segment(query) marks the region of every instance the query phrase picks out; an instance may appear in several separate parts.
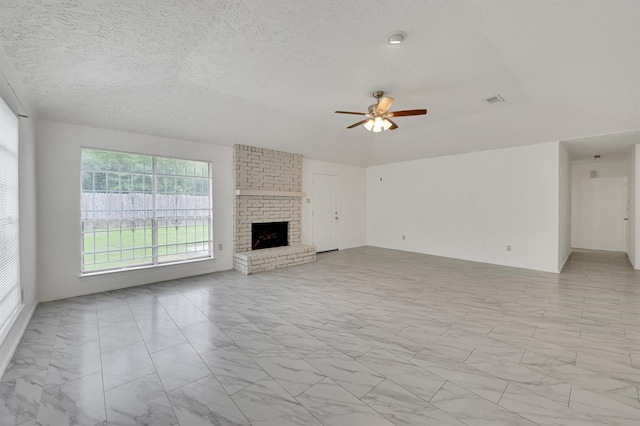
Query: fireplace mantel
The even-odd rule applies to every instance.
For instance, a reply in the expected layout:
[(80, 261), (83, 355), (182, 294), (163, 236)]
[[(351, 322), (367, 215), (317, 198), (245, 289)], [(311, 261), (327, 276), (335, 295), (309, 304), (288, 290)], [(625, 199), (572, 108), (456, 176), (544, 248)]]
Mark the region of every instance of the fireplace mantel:
[(235, 189), (235, 195), (240, 196), (268, 196), (291, 197), (305, 197), (307, 192), (297, 192), (281, 191), (263, 190)]

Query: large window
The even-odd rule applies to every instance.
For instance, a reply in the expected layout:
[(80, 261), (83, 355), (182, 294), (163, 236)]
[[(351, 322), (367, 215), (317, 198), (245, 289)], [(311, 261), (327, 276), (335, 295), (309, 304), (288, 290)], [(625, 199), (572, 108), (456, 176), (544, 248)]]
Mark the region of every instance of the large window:
[(82, 223), (82, 272), (87, 273), (105, 270), (152, 265), (212, 257), (212, 234), (211, 165), (207, 162), (86, 149), (82, 150), (82, 178), (81, 201)]
[(18, 185), (18, 119), (4, 101), (0, 98), (0, 336), (4, 336), (8, 328), (5, 328), (21, 303), (20, 285), (19, 238), (19, 227), (18, 204), (19, 200)]

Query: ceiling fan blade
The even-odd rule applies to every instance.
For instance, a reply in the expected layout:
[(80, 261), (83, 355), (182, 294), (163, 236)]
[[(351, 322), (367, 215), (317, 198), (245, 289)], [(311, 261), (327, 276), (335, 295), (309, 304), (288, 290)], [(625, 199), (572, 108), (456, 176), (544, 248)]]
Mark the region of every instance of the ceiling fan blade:
[(387, 130), (394, 130), (398, 128), (397, 124), (393, 121), (387, 118), (387, 122), (388, 121), (393, 125)]
[(425, 109), (415, 109), (417, 110), (412, 110), (394, 111), (387, 114), (387, 117), (395, 117), (408, 116), (419, 115), (423, 115), (427, 114), (427, 110)]
[(365, 123), (370, 120), (368, 119), (366, 119), (351, 125), (346, 128), (349, 129), (356, 127)]
[(394, 99), (389, 97), (385, 97), (381, 98), (377, 105), (376, 109), (376, 113), (381, 114), (383, 114), (387, 112), (390, 108), (394, 101)]
[(335, 111), (335, 113), (345, 114), (360, 115), (369, 115), (366, 113), (358, 112), (340, 111)]

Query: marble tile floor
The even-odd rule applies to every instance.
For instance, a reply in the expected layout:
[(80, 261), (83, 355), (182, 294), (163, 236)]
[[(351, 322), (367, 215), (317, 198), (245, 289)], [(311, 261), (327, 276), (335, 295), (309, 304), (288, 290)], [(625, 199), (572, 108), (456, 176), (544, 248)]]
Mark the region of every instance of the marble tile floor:
[(230, 271), (39, 304), (14, 357), (0, 382), (0, 425), (367, 425), (640, 425), (640, 272), (634, 271), (622, 253), (574, 251), (561, 275), (368, 247), (320, 254), (316, 263), (248, 276)]

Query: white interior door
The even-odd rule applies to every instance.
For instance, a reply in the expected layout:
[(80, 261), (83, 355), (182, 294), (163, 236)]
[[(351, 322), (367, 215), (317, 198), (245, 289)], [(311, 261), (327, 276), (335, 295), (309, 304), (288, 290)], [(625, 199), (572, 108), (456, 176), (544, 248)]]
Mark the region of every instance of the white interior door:
[(601, 178), (583, 179), (581, 183), (581, 194), (579, 222), (578, 230), (579, 234), (576, 239), (576, 247), (580, 248), (623, 252), (626, 251), (626, 225), (625, 221), (627, 202), (627, 177), (623, 178)]
[(339, 178), (337, 175), (314, 173), (313, 176), (313, 235), (314, 243), (318, 252), (334, 250), (338, 250), (339, 224)]

